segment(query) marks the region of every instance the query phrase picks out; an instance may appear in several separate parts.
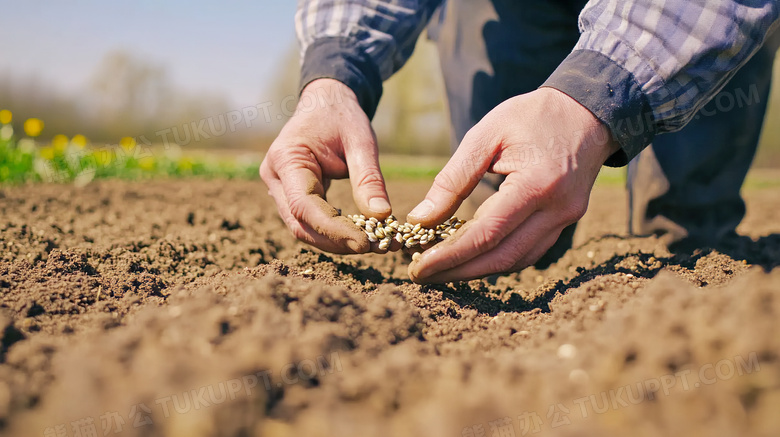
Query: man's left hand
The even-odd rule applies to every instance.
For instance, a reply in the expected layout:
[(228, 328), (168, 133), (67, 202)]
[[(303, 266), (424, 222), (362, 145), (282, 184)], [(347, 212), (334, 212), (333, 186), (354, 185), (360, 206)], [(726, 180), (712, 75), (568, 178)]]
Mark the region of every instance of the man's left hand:
[(478, 278), (493, 274), (520, 270), (534, 263), (553, 245), (563, 229), (583, 216), (587, 208), (590, 192), (601, 166), (619, 147), (607, 128), (590, 111), (562, 92), (551, 88), (542, 88), (533, 92), (508, 99), (496, 107), (468, 132), (456, 152), (445, 167), (437, 176), (425, 199), (408, 216), (407, 221), (430, 227), (442, 222), (451, 216), (472, 191), (487, 171), (507, 176), (497, 191), (480, 206), (472, 219), (450, 238), (428, 250), (409, 266), (409, 275), (416, 283), (438, 283)]

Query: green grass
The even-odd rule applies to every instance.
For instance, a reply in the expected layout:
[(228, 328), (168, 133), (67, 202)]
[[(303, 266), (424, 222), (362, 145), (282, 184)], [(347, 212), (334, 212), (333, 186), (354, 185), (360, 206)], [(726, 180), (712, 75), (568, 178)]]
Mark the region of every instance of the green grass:
[(432, 180), (446, 164), (448, 158), (433, 156), (419, 156), (397, 155), (380, 155), (380, 166), (383, 174), (386, 179), (400, 179), (413, 180), (428, 179)]
[(602, 167), (602, 168), (597, 177), (595, 184), (597, 186), (621, 186), (625, 185), (626, 177), (626, 168), (624, 167), (619, 168), (609, 167)]
[(775, 189), (780, 188), (780, 170), (774, 169), (759, 168), (751, 170), (748, 174), (745, 182), (742, 189), (754, 190), (752, 189)]
[[(71, 144), (64, 147), (56, 148), (50, 144), (35, 143), (29, 138), (16, 139), (12, 137), (8, 139), (0, 139), (0, 184), (9, 185), (33, 182), (51, 182), (84, 184), (94, 179), (111, 178), (134, 180), (139, 179), (200, 177), (219, 178), (258, 179), (257, 170), (262, 159), (260, 154), (244, 156), (222, 152), (206, 151), (191, 151), (184, 153), (177, 148), (150, 147), (146, 146), (122, 147), (118, 145), (79, 148)], [(435, 156), (381, 155), (380, 164), (386, 180), (432, 180), (445, 165), (448, 158)], [(754, 169), (748, 175), (744, 189), (774, 189), (780, 187), (780, 170), (766, 169)], [(596, 186), (623, 186), (625, 182), (625, 168), (610, 168), (604, 167), (596, 180)]]
[[(747, 190), (762, 189), (773, 189), (780, 188), (780, 169), (755, 168), (750, 170), (747, 176), (742, 188)], [(619, 168), (603, 167), (596, 181), (596, 186), (625, 186), (626, 180), (626, 168)]]
[(78, 148), (71, 144), (61, 148), (56, 148), (50, 145), (34, 143), (30, 138), (17, 139), (12, 137), (8, 139), (0, 139), (0, 184), (10, 185), (33, 182), (67, 182), (86, 183), (93, 179), (108, 178), (131, 179), (142, 179), (166, 177), (210, 177), (252, 179), (257, 177), (257, 169), (260, 162), (256, 159), (240, 159), (236, 157), (219, 156), (215, 154), (184, 154), (177, 150), (143, 146), (123, 147), (118, 145)]

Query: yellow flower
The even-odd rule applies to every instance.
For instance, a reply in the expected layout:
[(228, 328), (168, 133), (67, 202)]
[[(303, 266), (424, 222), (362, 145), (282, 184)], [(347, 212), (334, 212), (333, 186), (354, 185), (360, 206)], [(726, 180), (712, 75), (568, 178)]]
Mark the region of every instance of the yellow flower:
[(83, 149), (86, 146), (87, 142), (87, 138), (80, 134), (76, 134), (71, 140), (71, 144), (72, 144), (79, 149)]
[(136, 141), (134, 138), (130, 137), (125, 137), (121, 138), (119, 143), (122, 148), (127, 152), (130, 152), (136, 145)]
[(53, 136), (51, 144), (56, 153), (63, 153), (66, 149), (68, 145), (69, 141), (67, 136), (60, 134)]
[(31, 118), (26, 120), (23, 127), (26, 134), (31, 137), (36, 137), (40, 134), (44, 127), (44, 123), (39, 119), (35, 118)]
[(140, 168), (147, 171), (152, 170), (155, 168), (155, 161), (154, 157), (149, 156), (151, 157), (146, 157), (139, 159), (138, 164)]
[(114, 157), (112, 151), (107, 148), (103, 148), (105, 149), (95, 150), (93, 153), (96, 163), (100, 166), (108, 166), (112, 162)]
[(41, 158), (45, 159), (43, 160), (51, 161), (54, 157), (55, 152), (53, 147), (49, 146), (48, 146), (41, 148), (40, 153)]
[(3, 109), (5, 110), (0, 110), (0, 124), (7, 124), (11, 123), (12, 119), (12, 112), (9, 110)]
[(178, 166), (179, 170), (182, 171), (188, 171), (192, 170), (193, 166), (191, 161), (187, 158), (184, 158), (179, 161)]

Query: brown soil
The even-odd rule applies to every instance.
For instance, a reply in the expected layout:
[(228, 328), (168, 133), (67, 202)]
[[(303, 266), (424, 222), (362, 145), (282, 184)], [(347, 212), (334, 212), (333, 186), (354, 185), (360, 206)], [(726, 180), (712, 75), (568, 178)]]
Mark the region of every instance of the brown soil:
[[(139, 183), (108, 181), (83, 187), (38, 185), (0, 190), (0, 331), (0, 434), (12, 436), (89, 436), (96, 435), (193, 436), (520, 436), (524, 435), (601, 436), (649, 435), (776, 436), (780, 433), (780, 275), (780, 245), (777, 190), (748, 191), (748, 216), (740, 230), (754, 239), (727, 253), (706, 250), (688, 254), (670, 254), (657, 238), (624, 237), (625, 199), (621, 188), (598, 187), (571, 251), (546, 271), (529, 270), (504, 277), (447, 286), (421, 287), (408, 282), (404, 255), (337, 256), (320, 253), (293, 240), (259, 182), (211, 181), (166, 181)], [(397, 215), (403, 217), (428, 189), (425, 182), (392, 182), (389, 187)], [(354, 211), (346, 184), (335, 184), (330, 198), (346, 211)]]

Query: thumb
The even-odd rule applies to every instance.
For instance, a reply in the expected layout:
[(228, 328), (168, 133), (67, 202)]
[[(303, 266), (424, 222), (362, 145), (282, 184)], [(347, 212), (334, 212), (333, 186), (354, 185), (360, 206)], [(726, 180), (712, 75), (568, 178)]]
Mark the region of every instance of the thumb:
[(370, 134), (367, 139), (362, 139), (358, 141), (351, 141), (344, 145), (347, 164), (349, 171), (349, 176), (353, 192), (353, 198), (361, 213), (369, 217), (375, 217), (379, 219), (387, 218), (391, 213), (392, 209), (388, 199), (384, 179), (381, 172), (378, 159), (378, 150), (374, 135)]
[(492, 149), (482, 144), (484, 140), (467, 134), (455, 153), (436, 177), (431, 188), (423, 201), (414, 208), (407, 216), (407, 221), (420, 224), (426, 227), (434, 226), (450, 218), (475, 188), (482, 177), (487, 171), (493, 158)]

